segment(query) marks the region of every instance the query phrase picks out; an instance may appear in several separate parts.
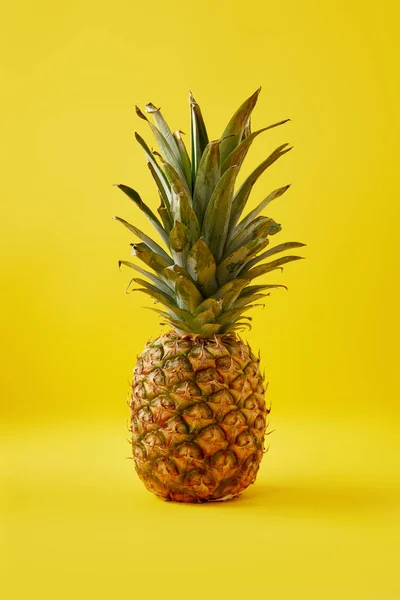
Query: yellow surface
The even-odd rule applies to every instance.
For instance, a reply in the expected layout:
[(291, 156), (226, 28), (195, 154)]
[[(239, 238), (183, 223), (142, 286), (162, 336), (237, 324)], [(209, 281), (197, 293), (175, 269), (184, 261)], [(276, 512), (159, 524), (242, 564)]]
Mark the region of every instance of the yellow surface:
[[(1, 325), (2, 476), (2, 584), (7, 599), (167, 598), (382, 599), (399, 599), (399, 471), (398, 306), (399, 156), (397, 2), (261, 2), (151, 2), (43, 2), (7, 2), (2, 11), (0, 44), (2, 205), (0, 248), (2, 262)], [(129, 257), (129, 234), (110, 218), (114, 213), (147, 228), (141, 216), (112, 182), (130, 183), (155, 207), (156, 195), (133, 131), (136, 127), (150, 140), (144, 124), (135, 117), (133, 104), (160, 103), (172, 127), (188, 131), (187, 93), (190, 88), (203, 109), (213, 139), (221, 134), (230, 115), (260, 84), (264, 87), (253, 119), (256, 128), (289, 116), (293, 122), (258, 138), (246, 163), (246, 173), (280, 143), (292, 142), (296, 149), (267, 172), (254, 190), (251, 207), (275, 187), (291, 182), (293, 188), (271, 207), (271, 215), (285, 226), (278, 241), (299, 240), (307, 243), (306, 260), (268, 277), (268, 281), (288, 283), (289, 293), (273, 293), (264, 310), (254, 314), (254, 330), (247, 336), (254, 350), (260, 348), (269, 379), (275, 432), (257, 484), (236, 502), (201, 507), (162, 503), (145, 491), (134, 475), (125, 438), (126, 396), (131, 368), (146, 339), (159, 333), (156, 315), (142, 309), (144, 297), (123, 294), (130, 273), (117, 271), (116, 260)]]

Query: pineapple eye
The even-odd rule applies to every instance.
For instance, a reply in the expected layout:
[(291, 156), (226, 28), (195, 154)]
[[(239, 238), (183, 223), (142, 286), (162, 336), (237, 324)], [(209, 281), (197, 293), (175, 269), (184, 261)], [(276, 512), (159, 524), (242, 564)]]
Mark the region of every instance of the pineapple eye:
[(265, 419), (261, 416), (263, 415), (258, 415), (255, 420), (254, 423), (254, 428), (261, 431), (262, 430), (265, 428)]
[(178, 446), (175, 450), (174, 455), (180, 458), (195, 459), (199, 460), (203, 458), (203, 454), (199, 446), (195, 443), (185, 443)]
[(175, 405), (174, 401), (167, 397), (161, 397), (160, 399), (160, 403), (163, 408), (169, 411), (172, 411), (176, 409), (176, 405)]
[(254, 440), (250, 432), (246, 431), (238, 435), (238, 436), (236, 440), (236, 445), (242, 447), (250, 445), (254, 443)]

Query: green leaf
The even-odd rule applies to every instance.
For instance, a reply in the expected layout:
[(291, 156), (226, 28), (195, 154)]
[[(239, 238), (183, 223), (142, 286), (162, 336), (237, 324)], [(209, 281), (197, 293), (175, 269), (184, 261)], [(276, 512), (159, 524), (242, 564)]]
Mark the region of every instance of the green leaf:
[(232, 206), (231, 217), (229, 228), (231, 231), (239, 219), (242, 212), (246, 204), (252, 189), (254, 185), (263, 172), (279, 158), (292, 149), (292, 148), (286, 148), (289, 144), (284, 144), (279, 147), (253, 171), (241, 186), (235, 195)]
[(166, 183), (168, 187), (168, 193), (166, 191), (163, 184), (166, 182), (164, 173), (162, 173), (163, 178), (162, 182), (157, 172), (153, 167), (152, 163), (148, 162), (147, 161), (147, 165), (154, 180), (157, 186), (160, 197), (162, 203), (165, 207), (169, 215), (170, 213), (170, 201), (171, 193), (170, 188), (168, 183)]
[(178, 277), (175, 284), (175, 288), (177, 299), (178, 306), (182, 309), (186, 310), (192, 314), (203, 300), (203, 298), (201, 294), (193, 282), (183, 277)]
[(185, 268), (191, 241), (191, 236), (190, 232), (186, 226), (179, 221), (176, 221), (175, 224), (170, 233), (169, 240), (169, 244), (175, 264)]
[(258, 293), (256, 294), (251, 294), (245, 297), (241, 298), (240, 298), (234, 303), (233, 308), (236, 308), (243, 307), (256, 301), (266, 297), (269, 294), (264, 294)]
[(207, 132), (201, 110), (194, 98), (191, 91), (189, 96), (191, 120), (191, 140), (192, 162), (192, 185), (194, 186), (198, 169), (202, 155), (209, 141)]
[(256, 239), (263, 234), (272, 235), (280, 230), (281, 226), (272, 219), (267, 217), (262, 216), (253, 220), (246, 229), (234, 236), (232, 240), (226, 248), (224, 252), (224, 256), (227, 256), (248, 242)]
[(163, 136), (169, 146), (171, 150), (174, 155), (177, 162), (182, 168), (181, 158), (179, 150), (172, 132), (164, 118), (161, 113), (161, 109), (156, 107), (152, 103), (148, 103), (145, 108), (147, 114), (151, 114), (155, 121), (157, 127), (160, 132)]
[(241, 141), (242, 141), (248, 137), (250, 134), (251, 136), (251, 117), (249, 117), (245, 125), (242, 136)]
[(139, 285), (140, 285), (149, 290), (155, 292), (164, 296), (166, 300), (172, 303), (175, 303), (174, 299), (171, 297), (170, 292), (172, 290), (169, 290), (169, 293), (162, 292), (160, 289), (144, 280), (140, 278), (133, 278), (132, 281), (134, 281)]
[(187, 268), (188, 272), (204, 296), (210, 296), (217, 290), (218, 286), (215, 275), (216, 271), (216, 265), (214, 257), (206, 244), (201, 237), (190, 250), (187, 260)]
[(240, 293), (251, 280), (248, 278), (238, 278), (227, 283), (220, 287), (217, 291), (212, 297), (217, 300), (222, 300), (222, 305), (224, 310), (231, 308), (231, 307), (238, 297)]
[(220, 178), (220, 157), (219, 150), (221, 141), (217, 140), (209, 143), (206, 147), (201, 158), (197, 173), (193, 196), (193, 206), (198, 218), (200, 225), (203, 221), (208, 204)]
[(218, 324), (207, 323), (203, 325), (202, 325), (198, 332), (201, 337), (208, 338), (212, 337), (220, 332), (220, 325)]
[(170, 318), (170, 314), (164, 311), (152, 307), (148, 307), (147, 306), (143, 307), (156, 313), (164, 318), (169, 320)]
[(151, 210), (143, 201), (138, 193), (133, 189), (125, 185), (121, 184), (116, 184), (116, 186), (124, 192), (138, 207), (145, 215), (162, 238), (166, 245), (168, 245), (168, 237), (166, 233), (161, 224), (156, 216)]
[(282, 257), (273, 261), (254, 267), (244, 274), (243, 275), (251, 280), (255, 279), (257, 277), (272, 271), (279, 268), (286, 263), (303, 259), (305, 257), (295, 256), (285, 256), (287, 257)]
[(179, 334), (192, 334), (193, 332), (191, 327), (185, 324), (187, 323), (184, 322), (176, 319), (170, 318), (171, 319), (166, 319), (166, 321), (164, 322), (160, 322), (160, 325), (166, 325), (170, 326)]
[(143, 269), (134, 263), (127, 261), (119, 261), (118, 265), (121, 267), (122, 265), (130, 268), (138, 272), (149, 279), (149, 280), (153, 282), (156, 288), (165, 293), (169, 293), (170, 288), (159, 278), (154, 274)]
[(229, 122), (222, 135), (221, 138), (225, 138), (221, 144), (221, 164), (223, 164), (226, 158), (227, 158), (240, 142), (246, 125), (256, 104), (261, 88), (259, 88), (253, 95), (244, 102), (234, 114)]
[(212, 195), (205, 214), (202, 229), (204, 239), (214, 256), (217, 262), (221, 259), (228, 231), (234, 187), (239, 168), (237, 167), (230, 167), (224, 174), (219, 181)]
[(283, 252), (287, 250), (302, 247), (304, 247), (306, 244), (298, 242), (286, 242), (272, 248), (261, 254), (250, 261), (246, 265), (246, 271), (247, 271), (256, 264), (261, 261), (269, 257), (278, 253)]
[(192, 198), (184, 182), (180, 176), (171, 164), (167, 162), (161, 157), (161, 162), (163, 171), (169, 184), (171, 188), (171, 192), (176, 194), (180, 194), (186, 197), (191, 207), (192, 205)]
[(158, 302), (159, 302), (168, 309), (168, 311), (173, 313), (178, 319), (185, 321), (191, 318), (190, 313), (178, 307), (172, 302), (168, 298), (165, 294), (148, 289), (144, 288), (132, 289), (132, 291), (140, 291), (150, 296)]
[(132, 233), (138, 237), (150, 248), (155, 252), (163, 257), (172, 264), (173, 262), (168, 254), (155, 242), (149, 237), (145, 234), (139, 229), (129, 223), (120, 217), (114, 216), (113, 218), (122, 224)]
[(167, 325), (171, 327), (179, 333), (185, 334), (192, 333), (192, 328), (182, 321), (177, 319), (172, 318), (170, 314), (155, 308), (151, 307), (143, 307), (156, 313), (161, 316), (164, 320), (164, 322), (160, 322), (160, 325)]
[(281, 196), (290, 188), (290, 184), (273, 191), (254, 209), (231, 231), (234, 232), (235, 236), (247, 229), (247, 228), (267, 205), (275, 199)]
[(168, 235), (171, 231), (173, 223), (171, 218), (169, 212), (166, 207), (160, 194), (161, 203), (157, 211), (158, 212), (160, 217), (163, 224), (163, 227)]
[(165, 196), (168, 200), (170, 192), (170, 188), (167, 181), (165, 176), (157, 162), (153, 153), (148, 146), (142, 137), (135, 131), (135, 137), (138, 142), (145, 152), (146, 157), (148, 162), (152, 165), (153, 169), (157, 176), (163, 188)]
[(171, 186), (172, 195), (171, 198), (171, 214), (174, 221), (179, 221), (185, 225), (189, 230), (191, 234), (191, 244), (194, 244), (200, 238), (200, 229), (197, 217), (192, 207), (192, 199), (186, 187), (173, 167), (168, 162), (162, 161), (162, 167)]
[(249, 310), (256, 305), (249, 305), (247, 306), (234, 308), (230, 310), (225, 312), (219, 317), (218, 321), (221, 326), (229, 324), (233, 324), (237, 322), (239, 318), (245, 311)]
[(179, 266), (175, 264), (175, 265), (167, 267), (163, 272), (163, 276), (167, 284), (171, 289), (175, 290), (175, 283), (179, 277), (184, 277), (188, 279), (194, 283), (191, 278), (188, 272), (184, 268)]
[(178, 130), (173, 133), (173, 136), (177, 145), (180, 156), (181, 163), (184, 174), (190, 191), (192, 190), (192, 175), (191, 164), (189, 156), (184, 142), (181, 135), (184, 132)]
[(141, 243), (137, 244), (132, 244), (132, 255), (138, 258), (157, 273), (163, 277), (163, 272), (171, 263), (171, 261), (167, 261), (165, 258), (154, 252), (145, 244)]
[(229, 154), (222, 165), (221, 170), (221, 175), (231, 166), (237, 165), (242, 166), (244, 160), (249, 150), (251, 145), (256, 137), (262, 133), (266, 131), (286, 123), (291, 119), (286, 119), (271, 125), (249, 134), (245, 139), (241, 141), (239, 145)]
[(200, 236), (200, 229), (196, 215), (189, 202), (188, 197), (184, 194), (175, 194), (174, 189), (173, 191), (171, 209), (175, 222), (180, 221), (186, 226), (190, 233), (190, 246), (195, 243), (196, 243)]
[(216, 318), (221, 313), (223, 304), (223, 299), (208, 298), (202, 302), (197, 308), (194, 314), (196, 318), (202, 313), (207, 311), (212, 310)]
[(279, 288), (283, 288), (286, 290), (288, 289), (287, 286), (280, 284), (271, 284), (267, 285), (251, 285), (247, 286), (240, 294), (238, 299), (246, 297), (267, 289)]
[(269, 243), (268, 238), (268, 224), (261, 223), (257, 231), (257, 235), (238, 248), (228, 256), (218, 265), (217, 272), (217, 279), (220, 285), (236, 277), (250, 258), (254, 256)]
[(244, 331), (246, 328), (251, 331), (251, 327), (250, 323), (238, 321), (240, 322), (238, 322), (226, 325), (222, 327), (220, 333), (223, 333), (221, 334), (236, 332), (234, 331), (240, 332)]
[[(159, 129), (152, 123), (147, 118), (140, 110), (136, 105), (136, 112), (138, 116), (147, 122), (149, 126), (152, 131), (155, 138), (160, 151), (165, 161), (166, 161), (172, 165), (183, 181), (185, 181), (185, 179), (181, 165), (174, 152), (174, 148), (170, 146), (166, 139)], [(173, 143), (176, 149), (178, 153), (175, 141), (172, 136)]]
[(209, 309), (202, 311), (194, 318), (192, 323), (194, 327), (198, 328), (199, 327), (207, 323), (215, 323), (216, 314), (215, 313), (213, 309), (214, 308), (209, 308)]

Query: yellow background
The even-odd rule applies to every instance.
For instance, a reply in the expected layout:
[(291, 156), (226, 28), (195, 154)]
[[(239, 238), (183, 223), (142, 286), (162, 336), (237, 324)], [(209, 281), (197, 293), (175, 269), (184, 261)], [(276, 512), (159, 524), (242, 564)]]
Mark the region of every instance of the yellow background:
[[(161, 598), (399, 599), (399, 395), (398, 382), (399, 334), (398, 39), (396, 2), (254, 1), (153, 2), (76, 0), (57, 2), (8, 2), (2, 9), (1, 60), (1, 131), (2, 199), (0, 245), (2, 264), (1, 317), (2, 487), (2, 567), (6, 569), (7, 599)], [(187, 93), (191, 88), (206, 117), (211, 138), (219, 137), (233, 111), (260, 85), (264, 86), (253, 120), (255, 129), (289, 116), (293, 122), (258, 137), (246, 162), (244, 175), (280, 143), (291, 142), (296, 148), (265, 174), (253, 191), (252, 206), (276, 186), (293, 183), (288, 193), (271, 206), (270, 214), (284, 226), (278, 241), (304, 240), (307, 259), (269, 276), (267, 281), (288, 283), (290, 292), (274, 291), (265, 309), (254, 314), (254, 327), (247, 337), (255, 351), (260, 348), (270, 384), (274, 433), (256, 485), (236, 502), (198, 507), (163, 503), (145, 491), (133, 472), (125, 426), (128, 414), (125, 402), (132, 367), (146, 340), (160, 331), (156, 316), (142, 309), (146, 298), (123, 293), (130, 274), (117, 270), (117, 259), (128, 259), (130, 235), (110, 218), (114, 213), (148, 229), (140, 215), (113, 183), (131, 184), (155, 207), (156, 195), (142, 153), (133, 136), (135, 127), (150, 140), (146, 127), (134, 115), (134, 103), (161, 105), (172, 127), (189, 131)]]

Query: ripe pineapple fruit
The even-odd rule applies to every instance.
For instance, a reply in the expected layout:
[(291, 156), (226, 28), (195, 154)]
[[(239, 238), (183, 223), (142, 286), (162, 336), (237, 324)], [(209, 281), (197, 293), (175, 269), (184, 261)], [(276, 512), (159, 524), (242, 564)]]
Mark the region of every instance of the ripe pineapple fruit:
[(220, 139), (210, 142), (200, 108), (190, 93), (191, 131), (191, 158), (179, 131), (172, 132), (158, 108), (149, 103), (145, 108), (152, 121), (137, 108), (137, 115), (149, 124), (160, 150), (154, 153), (139, 134), (134, 135), (146, 154), (147, 165), (157, 186), (161, 202), (157, 217), (134, 189), (124, 185), (117, 185), (145, 214), (161, 238), (164, 248), (137, 228), (119, 217), (114, 217), (142, 241), (132, 244), (132, 252), (150, 271), (132, 262), (119, 261), (143, 277), (133, 277), (140, 290), (162, 305), (162, 310), (153, 308), (171, 330), (145, 346), (134, 370), (130, 403), (133, 456), (137, 473), (149, 491), (165, 499), (186, 502), (220, 501), (236, 497), (254, 481), (263, 455), (268, 409), (265, 402), (263, 380), (259, 366), (260, 361), (237, 334), (252, 320), (243, 314), (265, 296), (264, 291), (284, 286), (276, 284), (253, 285), (254, 279), (302, 257), (289, 255), (263, 262), (276, 254), (305, 245), (297, 242), (282, 243), (264, 251), (271, 237), (282, 229), (272, 218), (259, 215), (270, 202), (283, 194), (289, 186), (274, 190), (255, 208), (241, 218), (253, 186), (262, 173), (279, 158), (292, 149), (286, 144), (280, 146), (235, 190), (236, 178), (253, 140), (264, 131), (286, 123), (288, 119), (251, 133), (250, 121), (260, 90), (256, 91), (233, 115)]

